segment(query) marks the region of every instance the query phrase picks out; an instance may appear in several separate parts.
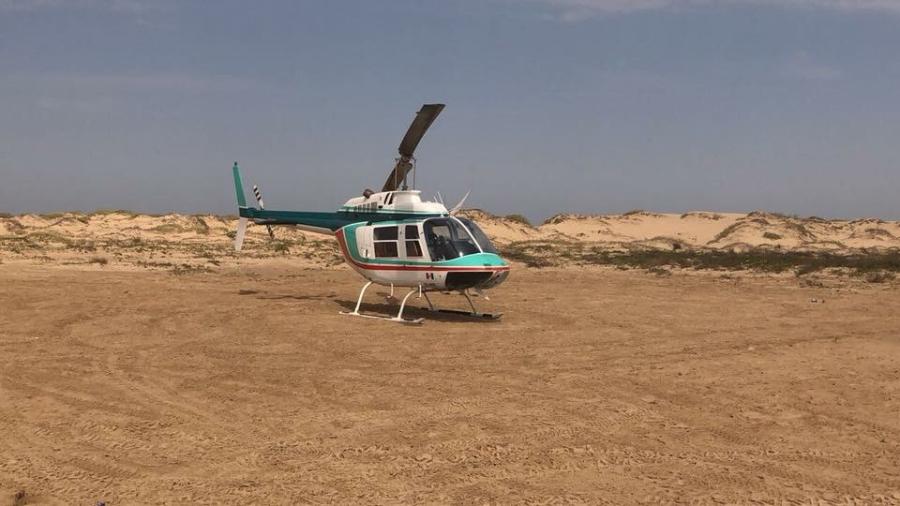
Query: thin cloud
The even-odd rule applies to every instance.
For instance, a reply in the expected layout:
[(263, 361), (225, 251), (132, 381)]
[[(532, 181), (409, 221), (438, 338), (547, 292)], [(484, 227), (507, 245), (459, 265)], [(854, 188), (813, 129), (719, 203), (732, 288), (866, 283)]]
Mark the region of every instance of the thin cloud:
[(786, 77), (805, 80), (816, 81), (831, 81), (839, 79), (843, 76), (843, 72), (839, 68), (816, 61), (805, 51), (799, 51), (790, 55), (782, 66), (782, 72)]
[(79, 98), (51, 96), (41, 96), (35, 102), (35, 106), (40, 110), (49, 112), (72, 111), (82, 114), (90, 113), (107, 112), (114, 110), (123, 103), (122, 100), (110, 97), (101, 97)]
[(148, 74), (130, 75), (126, 74), (66, 75), (47, 76), (42, 78), (48, 82), (77, 89), (92, 90), (148, 91), (166, 91), (196, 93), (219, 92), (237, 92), (246, 90), (256, 84), (254, 80), (231, 76), (203, 76), (179, 73), (160, 73), (158, 74)]
[(0, 11), (14, 11), (26, 12), (59, 9), (96, 9), (133, 14), (141, 14), (152, 10), (158, 7), (158, 2), (151, 2), (144, 0), (0, 0)]
[(520, 3), (544, 4), (554, 9), (559, 20), (570, 22), (580, 21), (598, 15), (621, 14), (652, 10), (672, 10), (684, 8), (737, 5), (756, 5), (796, 9), (824, 9), (846, 11), (863, 11), (900, 13), (900, 0), (507, 0)]
[[(0, 77), (0, 85), (17, 89), (26, 89), (39, 90), (47, 96), (88, 97), (126, 96), (130, 94), (151, 92), (174, 94), (216, 94), (239, 93), (271, 87), (255, 79), (229, 75), (210, 75), (173, 72), (168, 73), (118, 74), (13, 74)], [(40, 105), (52, 108), (59, 104), (51, 101)]]

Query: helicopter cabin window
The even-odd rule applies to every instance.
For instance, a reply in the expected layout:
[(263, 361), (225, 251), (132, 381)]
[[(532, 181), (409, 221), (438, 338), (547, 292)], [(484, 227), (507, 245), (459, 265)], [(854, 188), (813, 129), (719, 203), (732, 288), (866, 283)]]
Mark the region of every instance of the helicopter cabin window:
[(392, 226), (390, 227), (380, 227), (374, 228), (374, 248), (375, 256), (379, 258), (394, 258), (398, 257), (398, 227)]
[(405, 241), (406, 257), (423, 257), (421, 245), (419, 238), (418, 227), (415, 225), (407, 225), (405, 228)]
[(463, 226), (451, 218), (438, 218), (427, 220), (424, 225), (424, 232), (429, 252), (433, 261), (448, 260), (472, 254), (480, 253), (481, 251), (476, 243)]

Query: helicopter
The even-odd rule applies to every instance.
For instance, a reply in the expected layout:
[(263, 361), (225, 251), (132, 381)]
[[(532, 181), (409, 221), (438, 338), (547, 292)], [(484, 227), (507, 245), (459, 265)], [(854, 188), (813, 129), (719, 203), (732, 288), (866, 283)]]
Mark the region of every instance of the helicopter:
[[(258, 207), (247, 206), (239, 164), (232, 165), (239, 213), (234, 249), (240, 252), (248, 223), (266, 226), (270, 237), (274, 237), (273, 226), (286, 225), (305, 231), (335, 236), (346, 263), (368, 281), (362, 286), (354, 311), (341, 311), (340, 314), (411, 324), (421, 324), (425, 318), (407, 319), (402, 316), (408, 300), (414, 294), (427, 301), (429, 311), (464, 315), (492, 320), (499, 319), (502, 313), (482, 313), (475, 308), (470, 291), (485, 298), (484, 291), (498, 286), (509, 277), (510, 267), (480, 227), (470, 219), (457, 215), (468, 195), (448, 210), (442, 201), (424, 201), (419, 190), (409, 188), (407, 182), (412, 172), (415, 187), (415, 150), (428, 129), (444, 108), (445, 104), (424, 104), (417, 113), (400, 144), (395, 164), (380, 191), (364, 190), (361, 195), (350, 199), (335, 212), (266, 210), (258, 185), (252, 188)], [(360, 308), (366, 291), (373, 283), (390, 287), (389, 299), (393, 298), (394, 286), (411, 288), (402, 299), (396, 317), (360, 313)], [(429, 292), (458, 293), (466, 298), (471, 311), (436, 308), (428, 296)]]

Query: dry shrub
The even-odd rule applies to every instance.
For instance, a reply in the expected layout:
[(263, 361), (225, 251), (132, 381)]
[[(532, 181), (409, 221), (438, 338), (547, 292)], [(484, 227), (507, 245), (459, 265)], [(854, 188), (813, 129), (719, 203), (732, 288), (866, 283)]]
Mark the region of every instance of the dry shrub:
[(895, 279), (896, 275), (892, 272), (886, 271), (873, 271), (871, 272), (867, 272), (864, 276), (864, 280), (869, 283), (884, 283), (889, 282)]
[(647, 269), (647, 272), (655, 275), (661, 277), (668, 277), (672, 275), (671, 271), (664, 268), (658, 267), (651, 267)]

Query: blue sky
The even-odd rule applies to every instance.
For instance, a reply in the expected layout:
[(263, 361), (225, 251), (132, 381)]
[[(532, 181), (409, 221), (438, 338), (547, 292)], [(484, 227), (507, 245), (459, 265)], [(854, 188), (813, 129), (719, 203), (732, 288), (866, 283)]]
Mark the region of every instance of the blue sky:
[(248, 184), (258, 182), (270, 208), (329, 210), (385, 179), (409, 121), (423, 102), (445, 102), (448, 107), (419, 146), (417, 185), (429, 196), (439, 191), (451, 202), (471, 188), (470, 204), (498, 213), (522, 213), (536, 221), (558, 212), (609, 213), (639, 208), (661, 211), (760, 209), (817, 216), (900, 218), (900, 0), (530, 0), (348, 1), (0, 0), (0, 212), (125, 208), (151, 212), (235, 212), (229, 172), (232, 161), (240, 161)]

